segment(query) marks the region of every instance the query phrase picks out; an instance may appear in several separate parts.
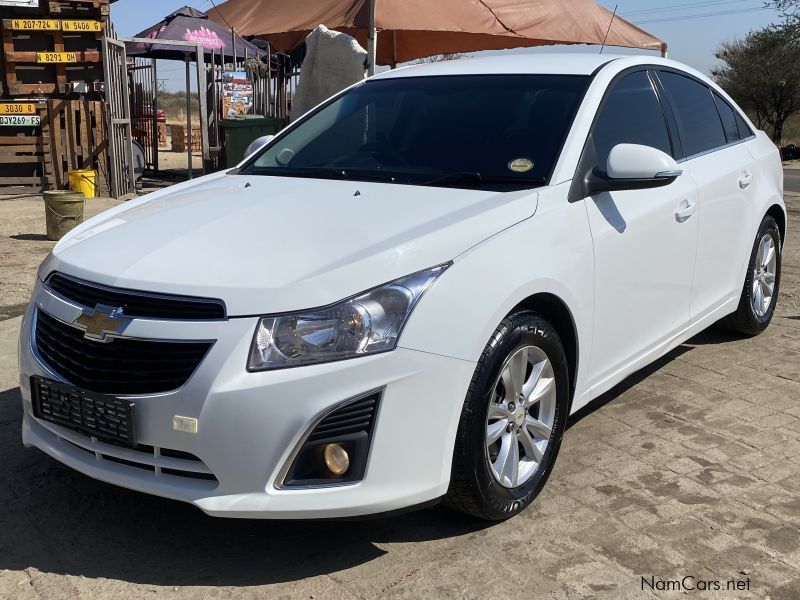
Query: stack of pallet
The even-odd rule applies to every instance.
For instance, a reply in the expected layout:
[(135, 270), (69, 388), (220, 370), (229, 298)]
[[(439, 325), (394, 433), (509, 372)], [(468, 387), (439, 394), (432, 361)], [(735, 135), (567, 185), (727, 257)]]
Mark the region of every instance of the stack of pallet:
[(109, 0), (41, 0), (38, 8), (16, 8), (0, 6), (2, 29), (2, 59), (0, 63), (0, 186), (23, 186), (35, 189), (62, 189), (68, 186), (67, 171), (75, 169), (93, 169), (99, 172), (100, 192), (104, 191), (108, 162), (102, 95), (103, 87), (102, 38), (109, 16)]

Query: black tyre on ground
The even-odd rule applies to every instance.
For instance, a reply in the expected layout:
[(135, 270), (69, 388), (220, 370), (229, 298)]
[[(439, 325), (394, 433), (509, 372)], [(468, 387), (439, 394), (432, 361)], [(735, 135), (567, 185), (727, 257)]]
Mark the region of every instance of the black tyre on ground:
[(450, 488), (444, 499), (445, 505), (464, 513), (486, 520), (502, 520), (513, 516), (530, 504), (543, 488), (554, 465), (565, 428), (569, 405), (569, 373), (565, 353), (557, 332), (550, 323), (532, 311), (521, 311), (507, 317), (495, 330), (476, 367), (462, 411), (454, 451)]
[(767, 214), (763, 219), (753, 244), (747, 274), (737, 310), (723, 319), (719, 323), (724, 329), (746, 335), (758, 335), (767, 328), (773, 317), (779, 293), (781, 272), (781, 239), (779, 227), (773, 218)]

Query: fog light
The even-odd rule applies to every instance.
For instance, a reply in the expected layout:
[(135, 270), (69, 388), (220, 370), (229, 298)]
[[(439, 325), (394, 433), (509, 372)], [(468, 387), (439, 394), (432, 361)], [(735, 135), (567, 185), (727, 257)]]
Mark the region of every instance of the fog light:
[(337, 476), (343, 476), (347, 471), (350, 464), (350, 459), (346, 450), (340, 444), (331, 443), (324, 446), (323, 456), (326, 466), (331, 473)]

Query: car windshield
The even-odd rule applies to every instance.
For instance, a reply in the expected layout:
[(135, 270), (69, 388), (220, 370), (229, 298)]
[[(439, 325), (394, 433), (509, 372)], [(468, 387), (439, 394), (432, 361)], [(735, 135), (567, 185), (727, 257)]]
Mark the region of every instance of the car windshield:
[(579, 104), (588, 85), (589, 77), (566, 75), (461, 75), (378, 79), (365, 82), (320, 108), (266, 147), (241, 169), (242, 174), (327, 178), (421, 185), (492, 189), (502, 191), (537, 187), (547, 183)]

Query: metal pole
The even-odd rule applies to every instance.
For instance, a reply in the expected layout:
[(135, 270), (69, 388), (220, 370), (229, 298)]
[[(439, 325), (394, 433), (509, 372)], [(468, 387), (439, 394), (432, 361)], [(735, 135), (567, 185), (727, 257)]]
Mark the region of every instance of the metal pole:
[(231, 31), (232, 49), (232, 53), (234, 69), (235, 69), (237, 61), (236, 46), (236, 41), (234, 28), (232, 26)]
[(375, 74), (377, 47), (376, 12), (376, 4), (377, 0), (369, 0), (368, 42), (368, 76), (371, 76)]
[(157, 174), (159, 171), (159, 126), (157, 112), (158, 114), (158, 88), (157, 67), (157, 63), (156, 59), (152, 59), (152, 84), (153, 96), (152, 100), (153, 138), (153, 146), (154, 170)]
[(191, 110), (191, 81), (190, 58), (189, 52), (185, 54), (186, 78), (186, 95), (187, 129), (185, 138), (187, 145), (188, 169), (188, 178), (193, 179), (192, 152), (192, 133)]
[(271, 46), (268, 42), (267, 47), (267, 77), (266, 100), (266, 104), (265, 115), (270, 116), (275, 116), (271, 112), (271, 81), (272, 77), (271, 70)]
[(203, 175), (207, 174), (210, 162), (208, 117), (207, 106), (207, 95), (205, 59), (203, 46), (198, 44), (196, 51), (197, 81), (200, 119), (200, 126), (202, 157), (202, 163)]

